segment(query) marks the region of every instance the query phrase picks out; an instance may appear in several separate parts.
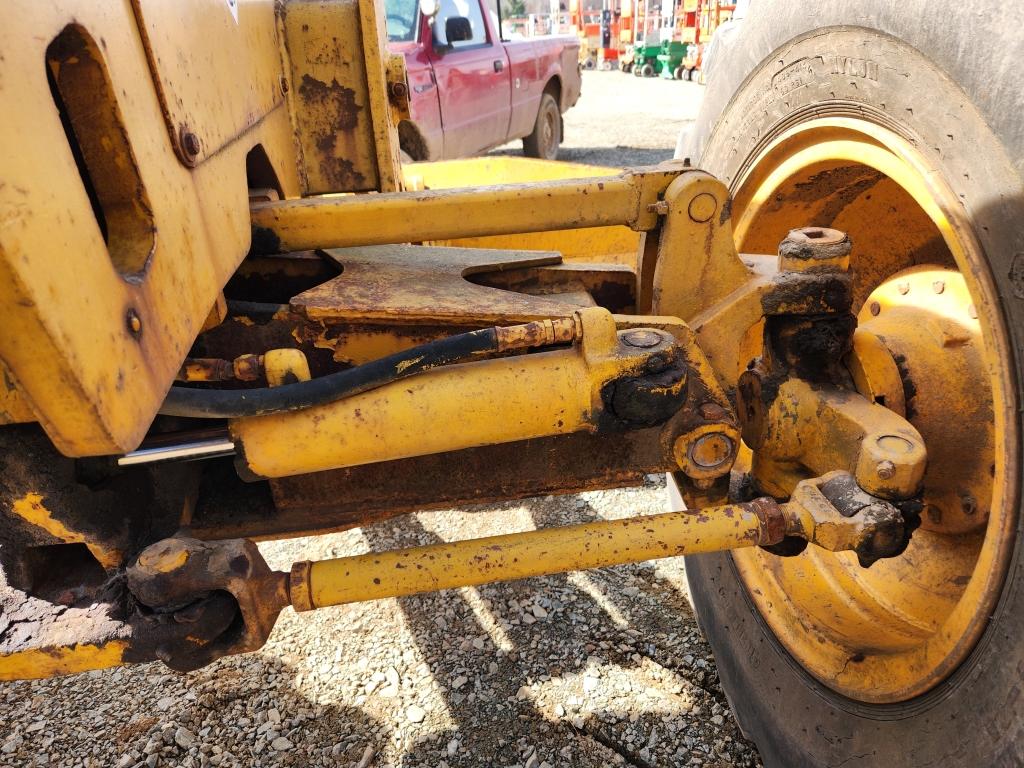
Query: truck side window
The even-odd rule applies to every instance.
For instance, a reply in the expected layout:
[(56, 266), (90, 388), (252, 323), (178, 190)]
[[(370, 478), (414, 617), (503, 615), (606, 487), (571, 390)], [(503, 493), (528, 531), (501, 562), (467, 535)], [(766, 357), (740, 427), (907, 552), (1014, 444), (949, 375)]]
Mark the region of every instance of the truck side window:
[(448, 45), (445, 30), (447, 18), (461, 16), (469, 19), (473, 35), (471, 39), (453, 43), (452, 48), (456, 49), (467, 48), (487, 44), (487, 38), (486, 27), (482, 13), (479, 0), (441, 0), (439, 10), (433, 22), (433, 27), (435, 40), (438, 45)]

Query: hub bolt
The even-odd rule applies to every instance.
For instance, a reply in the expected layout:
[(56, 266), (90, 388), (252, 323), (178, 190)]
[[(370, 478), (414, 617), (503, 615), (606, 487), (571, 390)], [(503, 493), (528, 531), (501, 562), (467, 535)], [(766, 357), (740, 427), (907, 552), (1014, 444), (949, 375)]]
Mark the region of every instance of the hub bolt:
[(885, 480), (892, 479), (895, 475), (895, 466), (893, 462), (888, 460), (877, 463), (876, 472), (879, 478)]

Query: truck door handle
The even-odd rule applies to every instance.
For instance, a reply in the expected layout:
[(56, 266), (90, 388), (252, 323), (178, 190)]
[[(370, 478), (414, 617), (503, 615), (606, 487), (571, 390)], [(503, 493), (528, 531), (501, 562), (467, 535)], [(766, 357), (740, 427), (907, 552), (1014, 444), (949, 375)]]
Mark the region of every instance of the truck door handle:
[(494, 70), (496, 73), (502, 71), (504, 67), (503, 61), (499, 60), (494, 60), (493, 65)]

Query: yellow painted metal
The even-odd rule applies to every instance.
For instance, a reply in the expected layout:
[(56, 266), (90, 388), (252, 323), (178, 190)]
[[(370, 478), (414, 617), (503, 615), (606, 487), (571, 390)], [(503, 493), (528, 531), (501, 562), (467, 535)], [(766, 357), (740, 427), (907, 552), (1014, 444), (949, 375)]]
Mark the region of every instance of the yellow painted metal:
[[(914, 267), (896, 274), (872, 292), (859, 313), (860, 328), (881, 342), (893, 368), (898, 357), (909, 380), (914, 382), (911, 416), (929, 446), (922, 524), (926, 529), (955, 534), (981, 529), (987, 523), (993, 484), (991, 465), (995, 452), (995, 435), (991, 389), (978, 386), (978, 372), (985, 368), (985, 351), (980, 324), (962, 275), (954, 270)], [(879, 367), (886, 365), (884, 356), (875, 354)], [(951, 428), (951, 414), (955, 414), (955, 428)]]
[[(248, 0), (238, 3), (211, 3), (206, 0), (178, 0), (171, 4), (156, 0), (131, 0), (153, 77), (158, 85), (157, 92), (171, 142), (190, 165), (198, 164), (252, 127), (283, 102), (279, 43), (277, 38), (274, 0)], [(198, 140), (198, 152), (189, 155), (181, 146), (184, 132), (192, 132)]]
[[(403, 165), (403, 170), (409, 189), (430, 189), (434, 190), (502, 184), (613, 176), (621, 171), (616, 168), (512, 156), (488, 156), (475, 158)], [(639, 234), (625, 225), (499, 235), (452, 238), (435, 242), (436, 244), (476, 248), (517, 249), (553, 251), (560, 253), (564, 260), (624, 264), (636, 269)]]
[[(62, 453), (75, 456), (121, 453), (137, 447), (197, 333), (216, 317), (222, 288), (250, 247), (247, 165), (256, 185), (292, 198), (304, 191), (397, 190), (400, 185), (395, 114), (387, 98), (387, 78), (402, 76), (394, 66), (386, 68), (382, 11), (373, 0), (329, 3), (295, 1), (282, 6), (267, 0), (217, 4), (188, 0), (183, 7), (138, 0), (129, 5), (62, 0), (43, 5), (21, 1), (7, 7), (0, 37), (0, 103), (8, 117), (0, 127), (0, 143), (7, 148), (0, 205), (0, 297), (7, 332), (0, 336), (0, 358), (18, 395), (3, 396), (4, 422), (38, 419)], [(59, 111), (63, 110), (73, 131), (66, 135)], [(348, 132), (359, 136), (346, 145)]]
[(27, 650), (3, 655), (0, 659), (0, 681), (40, 679), (118, 666), (124, 663), (124, 656), (128, 643), (123, 640), (113, 640), (95, 645), (90, 643), (52, 648)]
[(799, 379), (790, 379), (778, 386), (778, 393), (758, 424), (745, 429), (744, 436), (754, 452), (753, 474), (764, 489), (776, 497), (786, 497), (799, 479), (841, 469), (852, 473), (861, 487), (869, 493), (888, 499), (907, 499), (919, 491), (927, 460), (925, 444), (917, 430), (887, 408), (838, 388), (811, 384)]
[(46, 506), (42, 495), (34, 492), (30, 492), (17, 499), (12, 500), (9, 511), (27, 523), (44, 531), (58, 540), (67, 543), (84, 543), (100, 564), (107, 568), (114, 568), (124, 560), (124, 552), (110, 548), (80, 532), (69, 529), (65, 523), (54, 517), (52, 513)]
[(309, 563), (293, 565), (290, 591), (293, 607), (299, 611), (334, 605), (573, 571), (676, 556), (759, 545), (772, 541), (766, 522), (747, 505), (730, 505), (698, 511), (676, 512), (552, 528)]
[[(993, 480), (989, 519), (982, 530), (954, 535), (923, 529), (916, 531), (905, 554), (862, 569), (853, 556), (812, 548), (795, 558), (777, 558), (754, 549), (734, 553), (733, 558), (753, 603), (790, 654), (824, 684), (852, 699), (869, 702), (899, 702), (923, 693), (948, 676), (970, 652), (985, 627), (1000, 592), (1014, 538), (1020, 467), (1016, 429), (1016, 385), (1008, 362), (1012, 355), (993, 285), (966, 209), (947, 187), (940, 172), (910, 143), (882, 127), (858, 118), (827, 117), (787, 127), (764, 146), (732, 184), (738, 248), (760, 251), (773, 247), (793, 227), (820, 220), (851, 235), (856, 307), (860, 307), (880, 283), (899, 294), (899, 272), (926, 258), (947, 266), (955, 263), (977, 317), (980, 334), (969, 342), (982, 351), (965, 369), (955, 346), (927, 351), (922, 343), (913, 352), (924, 359), (907, 361), (931, 373), (914, 384), (941, 389), (956, 378), (991, 402), (992, 450), (982, 444), (963, 470), (983, 462)], [(919, 321), (887, 330), (886, 342), (921, 339), (930, 331)], [(966, 403), (956, 394), (941, 417), (946, 435)], [(847, 192), (852, 179), (870, 179), (868, 192), (851, 199)], [(740, 373), (732, 365), (718, 369), (726, 380)], [(860, 316), (868, 327), (872, 323), (869, 302)], [(729, 331), (731, 319), (721, 315), (716, 319)], [(809, 187), (817, 191), (813, 201), (807, 197)], [(824, 182), (836, 178), (834, 189)], [(700, 334), (701, 322), (691, 321)]]
[(35, 416), (32, 410), (19, 391), (6, 367), (0, 361), (0, 424), (26, 423), (35, 421)]
[(300, 152), (304, 195), (341, 191), (399, 190), (401, 184), (396, 122), (392, 118), (387, 95), (385, 63), (386, 38), (380, 11), (372, 0), (342, 0), (328, 4), (314, 0), (291, 0), (282, 15), (283, 41), (290, 65), (288, 93)]
[(901, 416), (906, 416), (906, 394), (898, 367), (891, 353), (881, 338), (861, 324), (854, 333), (852, 351), (847, 357), (845, 364), (853, 379), (857, 391), (871, 401), (884, 405), (888, 409)]
[[(162, 129), (164, 118), (131, 5), (68, 1), (42, 4), (31, 2), (8, 4), (0, 37), (0, 102), (7, 116), (0, 126), (0, 142), (6, 149), (0, 209), (0, 303), (5, 313), (5, 332), (0, 335), (0, 356), (21, 394), (61, 451), (70, 455), (111, 454), (133, 449), (140, 441), (221, 287), (248, 249), (249, 229), (244, 156), (255, 143), (278, 144), (277, 157), (289, 157), (292, 130), (285, 110), (275, 110), (245, 136), (191, 171), (180, 162)], [(77, 141), (82, 146), (120, 146), (122, 163), (116, 172), (99, 160), (90, 161), (94, 184), (101, 185), (110, 242), (105, 244), (47, 81), (47, 60), (65, 73), (58, 79), (69, 111), (90, 110)], [(149, 209), (121, 216), (119, 191), (136, 177)], [(97, 83), (87, 106), (72, 98), (76, 84)], [(145, 235), (147, 227), (156, 233), (149, 249), (132, 231)], [(137, 316), (141, 331), (133, 334), (128, 319), (129, 310)], [(60, 47), (46, 50), (72, 24)], [(282, 185), (294, 177), (283, 165)], [(77, 44), (83, 55), (75, 59), (71, 44)]]
[(652, 306), (655, 313), (675, 315), (689, 321), (700, 312), (724, 299), (753, 277), (749, 269), (737, 256), (733, 240), (728, 191), (722, 183), (708, 174), (697, 171), (679, 176), (665, 191), (663, 203), (667, 206), (656, 248), (654, 264), (648, 264), (646, 252), (639, 271), (640, 283), (639, 312), (649, 311)]
[[(353, 195), (314, 199), (258, 203), (252, 206), (252, 225), (274, 234), (284, 251), (439, 240), (462, 237), (622, 225), (638, 230), (653, 229), (658, 223), (658, 213), (651, 207), (682, 169), (672, 163), (599, 179), (555, 181), (545, 185), (515, 184), (445, 190), (383, 194), (371, 196)], [(466, 216), (467, 209), (475, 212), (471, 219)]]
[(403, 165), (402, 171), (409, 189), (447, 189), (498, 184), (505, 184), (614, 176), (621, 172), (621, 168), (503, 155), (492, 155), (480, 157), (431, 162), (422, 162)]
[[(258, 477), (280, 477), (544, 436), (596, 430), (595, 419), (602, 409), (601, 388), (610, 380), (637, 371), (653, 350), (631, 347), (619, 342), (614, 317), (604, 309), (592, 308), (578, 312), (582, 340), (576, 347), (522, 356), (505, 357), (427, 371), (408, 381), (400, 381), (339, 401), (299, 411), (235, 420), (229, 425), (248, 472)], [(458, 425), (450, 430), (436, 425)]]
[(311, 375), (307, 359), (301, 350), (288, 348), (267, 350), (263, 358), (263, 364), (268, 385), (272, 387), (299, 381), (310, 381)]

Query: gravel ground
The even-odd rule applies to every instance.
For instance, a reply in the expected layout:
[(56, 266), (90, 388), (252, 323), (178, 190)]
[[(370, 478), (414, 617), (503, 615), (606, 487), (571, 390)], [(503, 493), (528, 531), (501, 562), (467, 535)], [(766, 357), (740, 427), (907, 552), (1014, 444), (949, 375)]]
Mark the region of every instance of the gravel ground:
[[(659, 78), (640, 78), (614, 70), (609, 72), (591, 70), (583, 72), (583, 85), (580, 100), (564, 114), (565, 134), (559, 159), (572, 162), (614, 166), (629, 166), (654, 164), (671, 158), (681, 129), (694, 120), (701, 102), (704, 86), (694, 82), (666, 80)], [(521, 154), (521, 142), (515, 141), (495, 150), (493, 154)]]
[[(718, 682), (714, 661), (696, 626), (688, 601), (681, 558), (325, 610), (299, 616), (286, 609), (264, 650), (181, 676), (157, 663), (45, 681), (0, 685), (0, 766), (321, 766), (469, 768), (487, 767), (552, 768), (556, 766), (760, 766), (756, 751), (739, 733)], [(651, 478), (645, 487), (413, 515), (357, 531), (260, 545), (272, 566), (286, 569), (294, 560), (322, 558), (562, 524), (662, 511), (666, 494), (661, 479)], [(701, 87), (690, 83), (637, 79), (617, 72), (586, 72), (582, 100), (566, 117), (565, 159), (612, 165), (647, 164), (671, 157), (677, 131), (695, 112)]]

